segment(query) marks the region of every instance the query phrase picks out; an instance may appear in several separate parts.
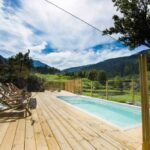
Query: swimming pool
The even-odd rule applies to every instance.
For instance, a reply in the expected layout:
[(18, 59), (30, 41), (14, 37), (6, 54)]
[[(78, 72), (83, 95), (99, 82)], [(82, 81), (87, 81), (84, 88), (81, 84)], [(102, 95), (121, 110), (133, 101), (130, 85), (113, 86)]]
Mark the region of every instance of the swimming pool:
[(141, 111), (140, 107), (130, 106), (132, 105), (118, 103), (116, 102), (112, 102), (100, 99), (93, 98), (81, 96), (58, 96), (59, 99), (70, 104), (79, 108), (105, 121), (110, 124), (118, 127), (121, 129), (128, 129), (137, 126), (141, 124)]

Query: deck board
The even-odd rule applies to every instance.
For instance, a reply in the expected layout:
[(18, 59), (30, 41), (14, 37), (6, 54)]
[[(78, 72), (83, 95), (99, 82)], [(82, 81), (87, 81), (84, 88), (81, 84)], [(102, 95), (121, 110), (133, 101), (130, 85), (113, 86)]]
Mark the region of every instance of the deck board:
[(40, 123), (38, 114), (37, 113), (35, 109), (33, 112), (33, 113), (35, 117), (34, 130), (35, 141), (37, 150), (48, 150), (48, 145), (47, 145), (45, 137)]
[(1, 123), (0, 126), (0, 146), (2, 142), (7, 131), (9, 124), (10, 123)]
[(2, 117), (0, 115), (0, 150), (53, 150), (140, 150), (141, 148), (142, 137), (141, 132), (141, 126), (127, 131), (122, 131), (100, 120), (70, 106), (56, 99), (56, 95), (74, 95), (65, 91), (58, 93), (60, 92), (54, 92), (44, 91), (46, 92), (33, 94), (37, 99), (38, 105), (37, 109), (32, 111), (32, 117), (22, 118), (24, 117), (17, 118), (18, 114), (13, 116), (14, 113), (10, 113), (10, 115)]
[(24, 150), (24, 146), (25, 136), (25, 119), (21, 119), (18, 121), (18, 125), (16, 131), (15, 138), (14, 138), (12, 150)]
[(34, 133), (34, 129), (31, 121), (31, 117), (29, 117), (26, 119), (26, 123), (25, 136), (25, 150), (36, 150), (36, 146)]
[(37, 110), (39, 117), (43, 132), (46, 139), (46, 140), (49, 150), (60, 150), (59, 143), (58, 145), (57, 141), (54, 136), (45, 118), (42, 113), (42, 111), (38, 108)]
[(16, 131), (18, 125), (18, 121), (14, 121), (16, 122), (12, 122), (10, 123), (6, 133), (2, 142), (0, 146), (0, 150), (12, 150), (13, 146), (13, 142), (15, 137)]

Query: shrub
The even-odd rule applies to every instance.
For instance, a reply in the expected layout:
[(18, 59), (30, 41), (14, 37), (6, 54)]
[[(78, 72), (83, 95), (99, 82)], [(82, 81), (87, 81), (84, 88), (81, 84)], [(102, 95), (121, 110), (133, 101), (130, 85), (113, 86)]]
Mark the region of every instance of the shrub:
[(45, 90), (45, 86), (44, 85), (45, 81), (42, 79), (34, 75), (33, 75), (29, 76), (29, 78), (27, 80), (27, 90), (31, 92), (43, 92)]

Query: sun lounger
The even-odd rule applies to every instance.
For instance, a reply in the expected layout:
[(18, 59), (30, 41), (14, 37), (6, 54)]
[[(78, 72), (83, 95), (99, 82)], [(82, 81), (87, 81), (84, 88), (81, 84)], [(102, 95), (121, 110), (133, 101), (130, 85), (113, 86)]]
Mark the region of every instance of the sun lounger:
[(16, 87), (15, 86), (15, 90), (13, 87), (10, 87), (10, 83), (6, 83), (8, 84), (1, 84), (0, 87), (3, 91), (3, 92), (6, 96), (10, 96), (12, 98), (16, 98), (14, 99), (18, 98), (22, 98), (25, 99), (26, 98), (30, 98), (31, 97), (31, 93), (24, 91), (26, 90), (21, 90)]
[(4, 98), (3, 94), (0, 99), (1, 109), (0, 108), (0, 113), (5, 111), (12, 110), (25, 110), (26, 114), (25, 113), (26, 117), (28, 114), (31, 115), (31, 113), (29, 109), (28, 102), (29, 104), (30, 98), (29, 100), (25, 99), (10, 99), (10, 98), (5, 96)]
[(30, 109), (36, 108), (36, 100), (35, 98), (31, 98), (28, 94), (27, 96), (26, 93), (23, 93), (24, 91), (20, 94), (16, 93), (12, 93), (9, 88), (5, 85), (1, 84), (0, 87), (0, 103), (1, 105), (0, 112), (3, 112), (9, 110), (25, 110), (26, 114), (27, 117), (27, 114), (31, 115)]

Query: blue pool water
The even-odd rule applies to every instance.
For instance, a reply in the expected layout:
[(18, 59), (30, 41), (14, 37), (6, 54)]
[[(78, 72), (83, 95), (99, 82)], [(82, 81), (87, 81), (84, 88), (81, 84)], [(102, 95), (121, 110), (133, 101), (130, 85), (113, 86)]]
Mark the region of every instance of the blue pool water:
[(58, 98), (66, 102), (94, 115), (106, 121), (123, 129), (131, 128), (141, 123), (141, 112), (140, 108), (132, 106), (119, 103), (116, 103), (99, 99), (85, 97), (79, 96), (58, 96)]

